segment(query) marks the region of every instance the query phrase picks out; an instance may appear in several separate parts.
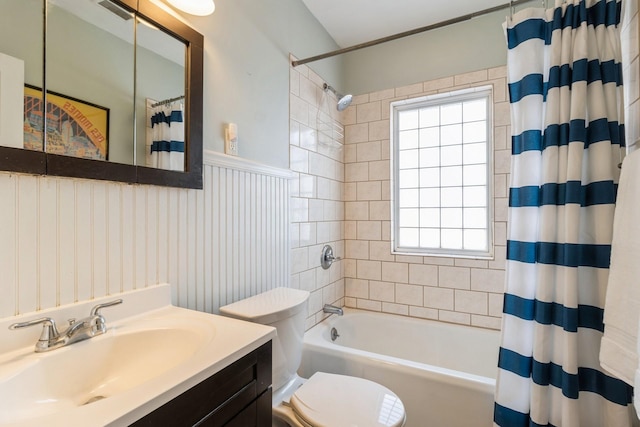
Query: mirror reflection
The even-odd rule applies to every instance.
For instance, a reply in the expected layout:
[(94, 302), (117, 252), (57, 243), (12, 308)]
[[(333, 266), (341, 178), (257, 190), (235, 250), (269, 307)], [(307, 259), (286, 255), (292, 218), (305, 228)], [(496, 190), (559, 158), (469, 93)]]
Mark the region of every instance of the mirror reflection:
[(43, 80), (43, 22), (44, 0), (0, 0), (0, 65), (0, 146), (29, 149), (30, 150), (43, 151), (43, 104), (41, 94), (36, 93), (25, 99), (25, 84), (41, 88)]
[(108, 1), (90, 2), (79, 2), (75, 0), (48, 0), (46, 74), (47, 96), (47, 132), (46, 149), (48, 153), (129, 164), (134, 164), (133, 144), (134, 138), (133, 104), (134, 100), (134, 15)]
[[(47, 0), (46, 83), (43, 77), (43, 47), (44, 0), (0, 0), (0, 140), (0, 145), (42, 151), (46, 143), (46, 153), (180, 171), (185, 171), (185, 129), (186, 47), (184, 43), (109, 0), (99, 0), (95, 2), (71, 0)], [(43, 133), (44, 111), (46, 111), (46, 140)], [(45, 84), (47, 89), (45, 110), (42, 88)]]
[[(137, 69), (136, 100), (136, 117), (144, 119), (144, 126), (137, 126), (136, 158), (139, 165), (171, 170), (184, 171), (185, 160), (184, 156), (185, 148), (185, 69), (186, 55), (185, 46), (182, 42), (163, 32), (144, 20), (138, 18), (136, 37), (137, 41), (136, 64)], [(137, 123), (143, 123), (138, 118)]]

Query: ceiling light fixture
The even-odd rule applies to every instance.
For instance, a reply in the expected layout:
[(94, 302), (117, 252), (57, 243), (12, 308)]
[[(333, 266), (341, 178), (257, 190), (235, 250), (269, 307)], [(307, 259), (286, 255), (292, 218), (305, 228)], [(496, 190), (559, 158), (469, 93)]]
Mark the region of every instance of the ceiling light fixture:
[(174, 7), (184, 12), (192, 15), (203, 16), (209, 15), (213, 13), (215, 9), (215, 5), (213, 0), (165, 0)]

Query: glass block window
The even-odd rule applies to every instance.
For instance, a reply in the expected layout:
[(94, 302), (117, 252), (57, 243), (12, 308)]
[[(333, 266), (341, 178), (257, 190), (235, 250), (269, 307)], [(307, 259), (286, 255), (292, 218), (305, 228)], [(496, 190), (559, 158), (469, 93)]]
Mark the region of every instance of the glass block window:
[(490, 185), (491, 167), (492, 103), (490, 86), (395, 102), (391, 104), (392, 148), (392, 240), (394, 253), (447, 255), (473, 257), (488, 257), (492, 255)]

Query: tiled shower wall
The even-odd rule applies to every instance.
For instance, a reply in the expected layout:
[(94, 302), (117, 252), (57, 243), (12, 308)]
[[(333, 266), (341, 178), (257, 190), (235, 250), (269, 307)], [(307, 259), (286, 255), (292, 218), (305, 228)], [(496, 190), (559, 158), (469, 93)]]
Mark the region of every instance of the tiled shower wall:
[(331, 244), (335, 256), (344, 257), (343, 223), (344, 217), (344, 203), (341, 198), (344, 179), (343, 148), (343, 130), (336, 107), (336, 97), (322, 89), (324, 81), (305, 65), (290, 68), (290, 167), (296, 177), (290, 181), (291, 207), (292, 287), (311, 291), (307, 328), (323, 319), (322, 306), (326, 303), (342, 306), (344, 295), (344, 280), (342, 270), (342, 261), (337, 261), (326, 271), (320, 265), (321, 250), (325, 244)]
[[(506, 67), (497, 67), (358, 96), (344, 116), (345, 132), (344, 160), (345, 164), (345, 219), (344, 228), (346, 259), (344, 263), (345, 287), (345, 305), (352, 307), (496, 329), (500, 329), (504, 283), (509, 173), (510, 169), (510, 114), (506, 81)], [(494, 173), (493, 190), (495, 258), (491, 260), (395, 255), (391, 253), (390, 192), (390, 102), (408, 98), (484, 85), (493, 85), (494, 111), (493, 167)]]

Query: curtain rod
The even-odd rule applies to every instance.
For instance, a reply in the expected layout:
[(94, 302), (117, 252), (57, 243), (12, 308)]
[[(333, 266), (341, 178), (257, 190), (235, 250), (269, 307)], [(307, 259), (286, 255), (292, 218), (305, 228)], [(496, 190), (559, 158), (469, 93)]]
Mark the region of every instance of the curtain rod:
[(366, 42), (349, 47), (336, 50), (330, 52), (299, 60), (292, 61), (292, 66), (294, 67), (308, 63), (369, 47), (431, 30), (462, 22), (487, 14), (507, 8), (511, 8), (526, 3), (532, 2), (534, 0), (516, 0), (508, 3), (486, 9), (441, 22), (422, 27)]
[(183, 95), (181, 96), (180, 96), (164, 100), (157, 102), (151, 105), (151, 108), (155, 108), (155, 107), (172, 103), (172, 102), (180, 100), (185, 99), (185, 96)]

